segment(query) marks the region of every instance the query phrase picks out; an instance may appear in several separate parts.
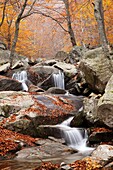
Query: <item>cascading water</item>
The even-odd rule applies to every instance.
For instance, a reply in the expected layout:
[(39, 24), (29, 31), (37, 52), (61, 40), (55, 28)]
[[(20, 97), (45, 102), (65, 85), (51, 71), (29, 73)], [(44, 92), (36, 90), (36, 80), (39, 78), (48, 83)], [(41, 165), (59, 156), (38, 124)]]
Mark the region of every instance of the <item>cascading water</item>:
[(64, 80), (64, 73), (63, 72), (59, 70), (59, 72), (58, 73), (54, 73), (52, 74), (53, 76), (54, 83), (55, 87), (62, 88), (60, 89), (65, 89), (65, 87), (64, 83), (65, 85)]
[(28, 80), (27, 76), (27, 72), (26, 71), (22, 71), (20, 72), (14, 73), (12, 77), (12, 78), (17, 80), (22, 83), (22, 88), (24, 91), (28, 91), (28, 86), (26, 84), (27, 79)]
[(87, 147), (87, 143), (88, 137), (87, 132), (86, 130), (81, 128), (82, 129), (78, 128), (80, 129), (76, 128), (72, 128), (70, 127), (70, 123), (73, 118), (74, 117), (71, 117), (62, 123), (58, 125), (55, 126), (59, 128), (60, 128), (62, 133), (62, 137), (63, 137), (67, 145), (73, 149), (78, 151), (84, 154), (90, 154), (94, 149), (95, 148)]

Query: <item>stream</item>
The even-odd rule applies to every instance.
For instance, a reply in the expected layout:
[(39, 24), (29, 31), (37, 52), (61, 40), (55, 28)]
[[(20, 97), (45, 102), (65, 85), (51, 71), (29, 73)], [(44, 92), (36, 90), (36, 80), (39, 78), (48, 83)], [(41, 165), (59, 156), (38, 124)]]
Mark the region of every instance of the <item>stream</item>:
[[(0, 161), (0, 170), (3, 170), (1, 169), (6, 170), (32, 170), (40, 165), (41, 161), (42, 160), (36, 159), (31, 159), (33, 160), (28, 159), (24, 160), (26, 159), (20, 160), (22, 159), (18, 160), (15, 160), (15, 159), (13, 160), (4, 160)], [(49, 161), (53, 163), (57, 163), (60, 164), (61, 162), (70, 163), (74, 162), (74, 161), (82, 159), (85, 156), (80, 153), (73, 153), (75, 154), (70, 154), (66, 156), (61, 156), (60, 158), (60, 154), (58, 157), (53, 157), (55, 158), (52, 157), (48, 159), (43, 159), (43, 162), (47, 162)]]
[[(55, 126), (61, 130), (62, 136), (64, 139), (67, 145), (73, 150), (77, 151), (77, 153), (72, 152), (74, 153), (69, 152), (68, 154), (60, 155), (54, 155), (54, 157), (44, 158), (42, 160), (38, 158), (33, 159), (22, 159), (4, 160), (0, 161), (0, 169), (7, 170), (32, 170), (37, 167), (39, 166), (42, 161), (45, 162), (50, 161), (53, 163), (59, 163), (64, 162), (68, 164), (73, 162), (81, 159), (92, 152), (94, 148), (87, 147), (87, 142), (88, 138), (87, 133), (84, 129), (82, 129), (82, 133), (80, 128), (72, 128), (70, 127), (70, 123), (73, 118), (74, 117), (70, 117), (70, 118), (66, 120), (60, 124), (56, 125)], [(28, 91), (28, 88), (26, 84), (27, 78), (27, 73), (24, 71), (20, 72), (22, 73), (14, 73), (13, 78), (21, 82), (22, 84), (22, 88), (24, 91)], [(64, 78), (64, 74), (60, 71), (59, 70), (59, 74), (53, 74), (53, 77), (55, 86), (60, 88), (64, 89), (65, 85)], [(45, 103), (48, 104), (52, 109), (53, 105), (51, 103), (47, 103), (50, 102), (46, 100), (46, 98), (44, 99)], [(75, 101), (74, 96), (72, 95), (69, 96)], [(41, 98), (39, 97), (41, 102), (43, 102)], [(64, 96), (67, 98), (68, 96), (69, 95)]]

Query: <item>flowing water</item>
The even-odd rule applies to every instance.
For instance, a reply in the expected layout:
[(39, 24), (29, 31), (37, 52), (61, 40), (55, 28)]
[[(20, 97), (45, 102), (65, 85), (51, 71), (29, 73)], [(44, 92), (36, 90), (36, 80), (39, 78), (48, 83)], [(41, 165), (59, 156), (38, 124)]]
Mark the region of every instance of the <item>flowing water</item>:
[(63, 72), (59, 70), (59, 72), (58, 73), (54, 73), (52, 74), (53, 76), (54, 86), (62, 89), (65, 89), (64, 74)]
[(17, 80), (22, 83), (22, 90), (24, 91), (28, 91), (28, 86), (26, 84), (27, 79), (28, 80), (27, 76), (27, 72), (26, 71), (22, 71), (20, 72), (14, 73), (12, 77), (12, 78)]
[[(76, 160), (82, 159), (85, 155), (89, 155), (93, 150), (94, 148), (87, 147), (87, 143), (88, 137), (87, 132), (85, 129), (79, 128), (71, 128), (70, 125), (71, 120), (72, 122), (73, 117), (70, 117), (70, 118), (66, 120), (60, 124), (56, 125), (56, 128), (60, 128), (63, 139), (64, 138), (67, 145), (74, 150), (78, 151), (78, 153), (71, 154), (63, 156), (58, 156), (56, 157), (43, 160), (44, 161), (50, 161), (54, 163), (59, 163), (63, 162), (70, 163), (75, 161)], [(12, 160), (0, 161), (0, 169), (10, 167), (8, 170), (31, 170), (35, 167), (36, 167), (40, 164), (40, 160), (35, 159), (29, 160), (25, 159), (27, 160)], [(22, 83), (22, 86), (23, 90), (28, 91), (28, 88), (26, 84), (27, 79), (27, 75), (26, 71), (21, 71), (23, 72), (18, 72), (13, 74), (12, 78), (17, 80)], [(54, 72), (53, 77), (55, 87), (59, 87), (60, 88), (65, 89), (64, 74), (64, 73), (59, 70), (59, 73), (55, 74)], [(44, 102), (51, 108), (53, 108), (53, 106), (45, 97)], [(75, 96), (70, 95), (71, 99), (75, 101)], [(68, 98), (68, 94), (64, 96)], [(77, 104), (76, 108), (78, 106)], [(43, 100), (42, 101), (43, 103)]]
[[(88, 155), (95, 149), (93, 148), (87, 147), (87, 143), (88, 137), (86, 130), (79, 128), (72, 128), (70, 127), (70, 123), (73, 118), (74, 117), (70, 117), (70, 118), (63, 122), (63, 123), (56, 125), (56, 128), (60, 128), (62, 132), (63, 137), (65, 140), (68, 146), (72, 148), (74, 150), (78, 151), (78, 153), (71, 154), (71, 153), (67, 155), (60, 155), (55, 157), (55, 154), (53, 159), (53, 157), (49, 158), (42, 159), (44, 163), (45, 162), (49, 161), (53, 163), (57, 163), (60, 164), (61, 162), (70, 163), (75, 162), (73, 161), (79, 160)], [(37, 158), (38, 159), (34, 159), (10, 160), (6, 160), (0, 161), (0, 169), (7, 170), (33, 170), (34, 168), (39, 166), (41, 162), (41, 160)]]
[(73, 117), (70, 117), (70, 118), (58, 125), (55, 126), (61, 129), (62, 136), (65, 140), (66, 144), (73, 149), (85, 155), (89, 155), (94, 149), (95, 148), (88, 147), (87, 144), (88, 138), (87, 131), (85, 129), (81, 128), (71, 128), (70, 125), (71, 120), (72, 122)]

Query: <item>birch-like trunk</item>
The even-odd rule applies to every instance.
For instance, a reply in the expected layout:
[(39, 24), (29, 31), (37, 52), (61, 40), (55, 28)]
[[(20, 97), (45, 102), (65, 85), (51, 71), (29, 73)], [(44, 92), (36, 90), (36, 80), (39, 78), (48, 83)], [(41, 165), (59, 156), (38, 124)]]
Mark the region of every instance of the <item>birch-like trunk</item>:
[(14, 38), (12, 44), (10, 56), (10, 67), (12, 67), (13, 60), (14, 58), (15, 50), (18, 38), (19, 32), (19, 30), (20, 20), (16, 20), (15, 25), (15, 31)]
[(72, 29), (71, 17), (69, 7), (69, 1), (67, 0), (63, 0), (63, 3), (64, 1), (66, 11), (67, 19), (68, 33), (69, 33), (72, 46), (73, 46), (77, 45), (74, 34), (73, 27)]
[(104, 53), (106, 56), (109, 56), (108, 42), (105, 29), (104, 18), (103, 5), (102, 0), (95, 0), (94, 3), (94, 12), (98, 27), (98, 30), (100, 38), (100, 42), (102, 46)]

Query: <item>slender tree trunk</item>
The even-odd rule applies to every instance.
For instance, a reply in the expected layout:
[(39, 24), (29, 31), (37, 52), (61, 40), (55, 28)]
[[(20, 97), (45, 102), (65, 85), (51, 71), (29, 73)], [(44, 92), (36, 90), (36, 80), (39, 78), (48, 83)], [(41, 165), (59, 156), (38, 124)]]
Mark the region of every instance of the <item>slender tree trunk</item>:
[(7, 49), (10, 50), (11, 48), (11, 34), (10, 30), (11, 30), (12, 21), (13, 20), (9, 21), (8, 26), (8, 30), (7, 43)]
[(105, 55), (108, 56), (109, 56), (108, 42), (105, 29), (104, 18), (103, 5), (102, 0), (95, 0), (94, 7), (94, 12), (95, 16), (98, 26), (98, 28), (100, 39), (101, 44)]
[(2, 18), (0, 22), (0, 27), (1, 27), (4, 21), (5, 17), (6, 5), (7, 4), (9, 0), (5, 0), (3, 4), (2, 17)]
[(17, 19), (15, 23), (15, 31), (14, 38), (12, 44), (10, 56), (10, 67), (12, 67), (13, 60), (16, 46), (18, 38), (19, 32), (20, 18), (19, 20)]
[(14, 37), (11, 48), (10, 59), (10, 67), (12, 67), (13, 60), (16, 46), (18, 38), (19, 32), (19, 28), (22, 17), (23, 14), (26, 7), (27, 3), (28, 0), (24, 0), (24, 2), (19, 14), (18, 15), (18, 16), (15, 23), (15, 30)]
[(34, 0), (30, 6), (29, 5), (29, 10), (24, 14), (27, 4), (28, 0), (24, 0), (22, 7), (17, 17), (15, 24), (15, 30), (14, 37), (11, 48), (10, 59), (10, 69), (12, 66), (13, 60), (16, 46), (18, 38), (19, 32), (19, 28), (21, 20), (33, 14), (32, 10), (34, 5), (36, 1), (37, 0)]
[(65, 5), (66, 12), (67, 16), (67, 20), (68, 32), (70, 36), (70, 38), (72, 45), (73, 46), (77, 45), (74, 34), (73, 27), (72, 29), (71, 17), (69, 7), (69, 1), (67, 0), (63, 0), (63, 1)]

